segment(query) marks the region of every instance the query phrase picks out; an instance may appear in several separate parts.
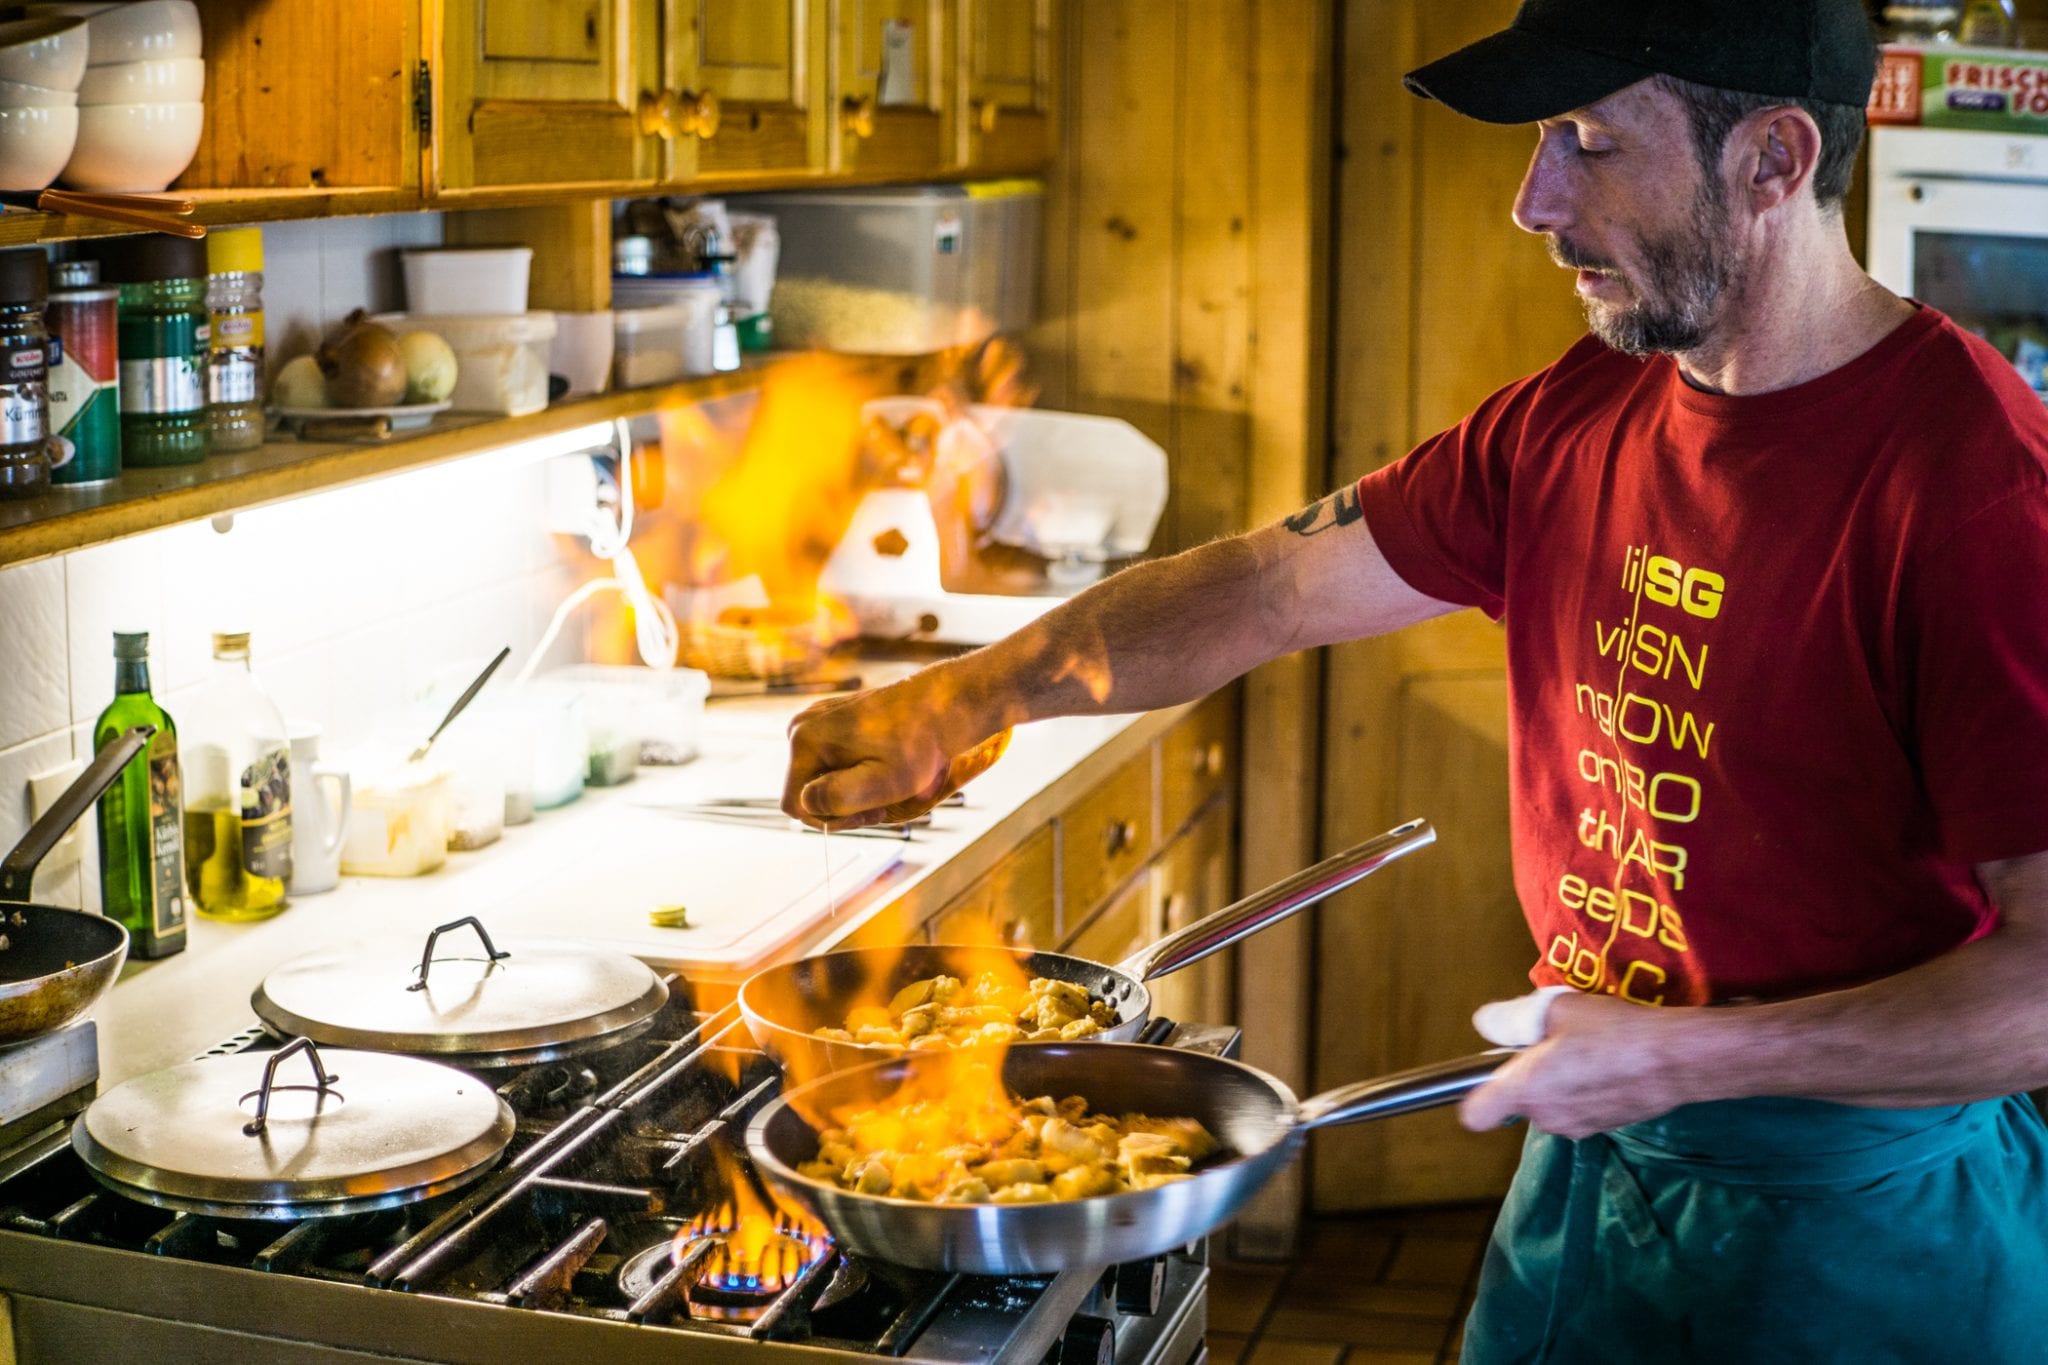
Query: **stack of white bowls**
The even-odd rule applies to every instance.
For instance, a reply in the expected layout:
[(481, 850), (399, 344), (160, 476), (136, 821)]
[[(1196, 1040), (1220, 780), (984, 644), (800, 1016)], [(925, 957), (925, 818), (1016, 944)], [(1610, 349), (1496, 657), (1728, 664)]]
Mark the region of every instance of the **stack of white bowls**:
[(79, 19), (60, 16), (42, 16), (0, 24), (0, 191), (38, 191), (50, 185), (72, 157), (79, 126), (78, 91), (88, 65), (88, 29)]
[(199, 12), (191, 0), (132, 0), (122, 3), (95, 2), (32, 4), (29, 12), (84, 18), (89, 38), (87, 65), (78, 87), (77, 141), (61, 176), (74, 189), (118, 192), (162, 192), (192, 162), (203, 127), (205, 73)]

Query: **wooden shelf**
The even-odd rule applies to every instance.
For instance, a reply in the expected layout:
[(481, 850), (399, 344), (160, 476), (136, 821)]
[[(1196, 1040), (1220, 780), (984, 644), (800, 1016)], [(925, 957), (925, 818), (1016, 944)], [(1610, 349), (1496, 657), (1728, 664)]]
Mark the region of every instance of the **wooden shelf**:
[[(374, 443), (305, 442), (282, 436), (253, 451), (213, 455), (200, 464), (158, 469), (129, 469), (105, 484), (53, 490), (36, 498), (0, 502), (0, 566), (45, 558), (177, 524), (221, 515), (464, 457), (582, 427), (754, 390), (778, 368), (815, 359), (775, 356), (730, 373), (558, 403), (541, 413), (517, 418), (448, 413), (419, 433)], [(901, 357), (844, 357), (838, 361), (852, 378), (905, 388), (918, 381), (921, 359)]]
[[(193, 199), (197, 205), (192, 221), (212, 226), (422, 210), (426, 206), (417, 191), (380, 188), (311, 188), (284, 189), (172, 190), (165, 194)], [(0, 248), (39, 244), (44, 242), (132, 233), (141, 230), (128, 225), (84, 217), (36, 211), (10, 211), (0, 216)]]

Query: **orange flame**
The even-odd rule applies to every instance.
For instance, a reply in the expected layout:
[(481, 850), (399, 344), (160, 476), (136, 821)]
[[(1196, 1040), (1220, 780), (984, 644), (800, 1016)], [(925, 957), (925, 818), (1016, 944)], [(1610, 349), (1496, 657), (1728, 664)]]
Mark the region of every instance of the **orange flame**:
[(822, 1255), (828, 1240), (826, 1230), (799, 1210), (772, 1205), (759, 1191), (754, 1178), (722, 1145), (712, 1144), (716, 1165), (731, 1195), (725, 1202), (692, 1218), (676, 1234), (671, 1255), (679, 1261), (695, 1243), (707, 1237), (719, 1239), (697, 1270), (696, 1284), (712, 1288), (729, 1288), (768, 1294), (787, 1288), (805, 1268)]

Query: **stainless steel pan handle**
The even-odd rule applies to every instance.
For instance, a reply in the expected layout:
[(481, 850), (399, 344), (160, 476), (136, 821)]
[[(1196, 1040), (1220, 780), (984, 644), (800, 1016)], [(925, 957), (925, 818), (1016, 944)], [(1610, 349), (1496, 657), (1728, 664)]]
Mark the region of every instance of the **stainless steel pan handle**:
[(1498, 1049), (1351, 1084), (1314, 1095), (1298, 1107), (1298, 1125), (1309, 1130), (1395, 1116), (1452, 1103), (1487, 1080), (1518, 1051), (1514, 1049)]
[(1136, 953), (1117, 969), (1144, 982), (1190, 966), (1345, 888), (1396, 859), (1435, 842), (1436, 834), (1429, 822), (1415, 819), (1333, 856), (1237, 902)]
[(30, 902), (36, 865), (118, 777), (126, 766), (150, 741), (157, 731), (153, 726), (141, 725), (131, 728), (107, 746), (59, 796), (0, 863), (0, 902)]

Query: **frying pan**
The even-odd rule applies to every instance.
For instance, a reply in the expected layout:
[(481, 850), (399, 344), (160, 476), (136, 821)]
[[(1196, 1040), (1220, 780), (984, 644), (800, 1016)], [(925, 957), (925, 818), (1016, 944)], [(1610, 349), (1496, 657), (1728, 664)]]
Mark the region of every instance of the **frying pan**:
[(130, 936), (123, 925), (98, 914), (30, 902), (35, 867), (75, 821), (81, 817), (155, 734), (154, 726), (136, 726), (106, 747), (35, 823), (0, 863), (0, 1045), (24, 1042), (62, 1028), (90, 1008), (114, 981), (125, 960)]
[(1388, 863), (1435, 841), (1435, 832), (1427, 822), (1416, 819), (1301, 871), (1181, 930), (1115, 966), (1063, 954), (939, 945), (841, 950), (767, 968), (745, 981), (738, 994), (739, 1006), (755, 1042), (801, 1080), (901, 1053), (888, 1045), (848, 1043), (817, 1037), (816, 1028), (843, 1026), (852, 1008), (890, 999), (903, 986), (943, 974), (961, 975), (963, 952), (1013, 957), (1027, 976), (1072, 983), (1116, 1007), (1120, 1021), (1089, 1041), (1133, 1041), (1148, 1023), (1151, 998), (1145, 982), (1192, 965), (1346, 887)]
[(1082, 1095), (1096, 1112), (1198, 1118), (1224, 1149), (1187, 1179), (1129, 1193), (1042, 1204), (940, 1204), (861, 1194), (797, 1174), (797, 1166), (816, 1157), (818, 1132), (810, 1119), (885, 1097), (906, 1081), (936, 1074), (954, 1058), (948, 1053), (914, 1053), (821, 1078), (777, 1098), (757, 1115), (747, 1130), (748, 1154), (775, 1192), (813, 1215), (848, 1252), (916, 1268), (985, 1275), (1027, 1275), (1118, 1264), (1158, 1255), (1202, 1237), (1227, 1221), (1297, 1153), (1309, 1131), (1446, 1105), (1476, 1087), (1513, 1055), (1512, 1049), (1482, 1053), (1340, 1087), (1298, 1103), (1288, 1086), (1254, 1067), (1202, 1053), (1136, 1044), (1026, 1043), (1008, 1049), (1002, 1071), (1009, 1089), (1026, 1097)]

